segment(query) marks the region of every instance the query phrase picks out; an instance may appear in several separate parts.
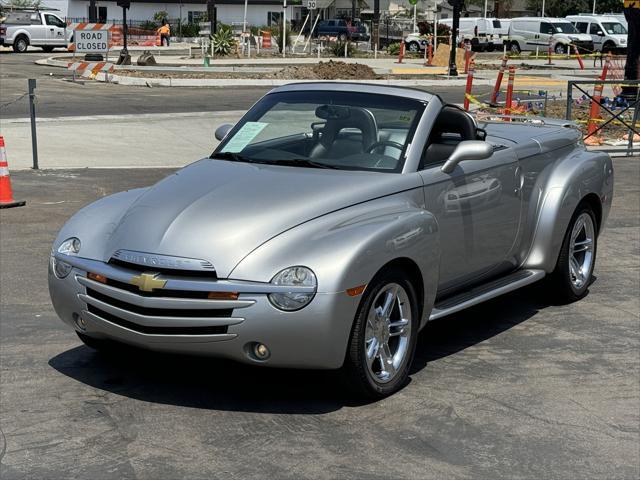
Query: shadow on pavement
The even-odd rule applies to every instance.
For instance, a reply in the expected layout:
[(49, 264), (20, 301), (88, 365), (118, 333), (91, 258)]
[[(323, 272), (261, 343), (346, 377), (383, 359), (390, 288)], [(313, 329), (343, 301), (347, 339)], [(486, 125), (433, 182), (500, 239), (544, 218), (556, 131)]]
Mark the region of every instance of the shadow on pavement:
[[(366, 404), (349, 397), (336, 372), (261, 368), (218, 359), (154, 353), (125, 347), (118, 350), (117, 355), (97, 353), (85, 346), (80, 346), (57, 355), (49, 361), (49, 365), (61, 373), (92, 387), (142, 401), (205, 409), (267, 413), (320, 414), (331, 412), (346, 406), (358, 406)], [(532, 286), (460, 313), (429, 324), (419, 337), (416, 356), (411, 373), (415, 374), (432, 362), (484, 341), (505, 331), (534, 316), (543, 305), (539, 304), (540, 293)]]

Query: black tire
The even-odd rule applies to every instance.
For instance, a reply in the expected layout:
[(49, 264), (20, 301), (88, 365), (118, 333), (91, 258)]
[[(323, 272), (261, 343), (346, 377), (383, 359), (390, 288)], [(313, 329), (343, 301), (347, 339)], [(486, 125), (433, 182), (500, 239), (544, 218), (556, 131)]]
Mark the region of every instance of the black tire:
[(414, 53), (419, 53), (420, 51), (420, 46), (418, 42), (412, 41), (408, 43), (407, 49), (408, 51)]
[(566, 54), (567, 52), (568, 46), (565, 45), (561, 43), (559, 43), (555, 45), (554, 49), (554, 53), (558, 55)]
[[(554, 270), (546, 279), (546, 289), (553, 299), (558, 303), (565, 304), (574, 302), (582, 298), (587, 294), (589, 286), (592, 280), (592, 276), (596, 261), (598, 232), (596, 218), (592, 208), (587, 204), (583, 203), (577, 208), (572, 217), (564, 237), (558, 259)], [(588, 215), (591, 219), (594, 231), (591, 250), (592, 258), (588, 271), (585, 275), (585, 279), (582, 286), (578, 288), (572, 280), (570, 263), (571, 255), (571, 238), (574, 227), (577, 221), (584, 214)]]
[[(352, 328), (345, 360), (342, 370), (343, 377), (345, 384), (358, 398), (377, 399), (393, 394), (405, 385), (408, 377), (409, 370), (414, 358), (420, 322), (418, 304), (415, 289), (402, 270), (395, 268), (390, 268), (379, 273), (369, 284), (364, 293), (357, 311)], [(406, 353), (394, 377), (386, 383), (378, 381), (369, 370), (366, 359), (365, 334), (368, 314), (378, 294), (383, 288), (392, 283), (399, 285), (406, 291), (409, 300), (411, 312), (411, 328)]]
[(14, 52), (19, 53), (25, 53), (27, 50), (29, 45), (29, 41), (27, 37), (23, 35), (20, 35), (14, 40), (13, 47)]
[(602, 54), (614, 53), (616, 49), (616, 45), (611, 42), (607, 42), (603, 45), (602, 50)]
[(45, 53), (49, 53), (53, 51), (54, 49), (54, 47), (52, 46), (43, 46), (42, 49)]
[(518, 42), (516, 41), (509, 43), (509, 49), (511, 53), (517, 55), (521, 53), (521, 49)]
[(495, 49), (495, 45), (492, 43), (488, 43), (486, 47), (486, 51), (489, 52), (493, 52)]
[(102, 339), (97, 339), (76, 331), (77, 334), (80, 339), (85, 345), (94, 350), (101, 352), (106, 352), (113, 351), (113, 343), (108, 340)]

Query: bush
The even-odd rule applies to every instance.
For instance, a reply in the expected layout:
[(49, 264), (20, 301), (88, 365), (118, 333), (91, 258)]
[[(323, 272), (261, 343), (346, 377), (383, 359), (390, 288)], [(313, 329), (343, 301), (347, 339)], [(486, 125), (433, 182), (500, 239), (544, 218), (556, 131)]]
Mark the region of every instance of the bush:
[(164, 10), (160, 11), (159, 11), (154, 14), (153, 19), (156, 22), (160, 22), (164, 19), (167, 19), (169, 15), (167, 11), (162, 11)]
[[(272, 38), (276, 43), (278, 47), (279, 52), (282, 52), (282, 46), (283, 46), (281, 41), (283, 32), (283, 23), (279, 23), (276, 25), (272, 25), (266, 29), (271, 32)], [(290, 46), (292, 42), (291, 37), (291, 29), (288, 23), (286, 27), (287, 40), (286, 44)]]
[(395, 42), (388, 45), (387, 50), (388, 54), (395, 56), (399, 54), (400, 50), (400, 44), (399, 42)]
[(345, 43), (347, 47), (347, 57), (353, 57), (356, 50), (354, 45), (350, 42), (345, 42), (337, 41), (329, 47), (332, 54), (337, 57), (344, 57), (345, 51)]
[[(182, 33), (182, 37), (198, 37), (200, 32), (200, 26), (196, 23), (184, 23), (181, 29)], [(177, 34), (180, 30), (176, 27), (175, 33)], [(171, 32), (174, 32), (173, 27)]]
[(220, 56), (227, 56), (231, 53), (233, 48), (235, 44), (233, 37), (232, 31), (230, 27), (225, 25), (219, 25), (216, 33), (209, 38), (211, 38), (213, 54)]
[(155, 31), (158, 27), (158, 25), (156, 22), (147, 20), (141, 23), (139, 28), (143, 30), (151, 30)]

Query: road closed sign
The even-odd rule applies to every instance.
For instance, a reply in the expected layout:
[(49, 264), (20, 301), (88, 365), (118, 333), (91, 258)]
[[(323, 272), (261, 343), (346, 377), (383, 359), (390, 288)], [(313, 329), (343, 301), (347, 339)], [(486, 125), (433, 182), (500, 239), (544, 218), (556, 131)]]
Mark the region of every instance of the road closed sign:
[(74, 39), (76, 51), (86, 53), (100, 53), (108, 51), (109, 34), (109, 30), (74, 30)]

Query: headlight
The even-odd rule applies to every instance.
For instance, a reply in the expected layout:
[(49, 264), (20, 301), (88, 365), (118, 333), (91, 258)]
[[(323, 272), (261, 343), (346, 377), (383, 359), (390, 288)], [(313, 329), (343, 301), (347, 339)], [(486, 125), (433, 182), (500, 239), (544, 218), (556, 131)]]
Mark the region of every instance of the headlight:
[[(62, 279), (69, 275), (72, 269), (71, 265), (54, 257), (54, 252), (52, 252), (51, 259), (51, 266), (54, 273), (57, 278)], [(77, 255), (79, 252), (82, 244), (78, 238), (73, 237), (64, 241), (58, 248), (57, 252), (67, 255)]]
[(59, 247), (57, 251), (60, 253), (67, 255), (75, 255), (79, 253), (81, 246), (81, 241), (77, 238), (73, 237), (64, 241)]
[[(301, 266), (296, 266), (284, 269), (274, 276), (271, 281), (272, 285), (298, 287), (311, 287), (316, 288), (317, 284), (315, 275), (309, 268)], [(315, 292), (309, 293), (299, 293), (295, 292), (279, 293), (273, 293), (268, 296), (271, 303), (277, 308), (284, 311), (293, 311), (301, 309), (307, 305), (313, 299)]]
[(577, 37), (570, 37), (572, 36), (569, 37), (570, 41), (574, 42), (579, 41), (579, 38)]

